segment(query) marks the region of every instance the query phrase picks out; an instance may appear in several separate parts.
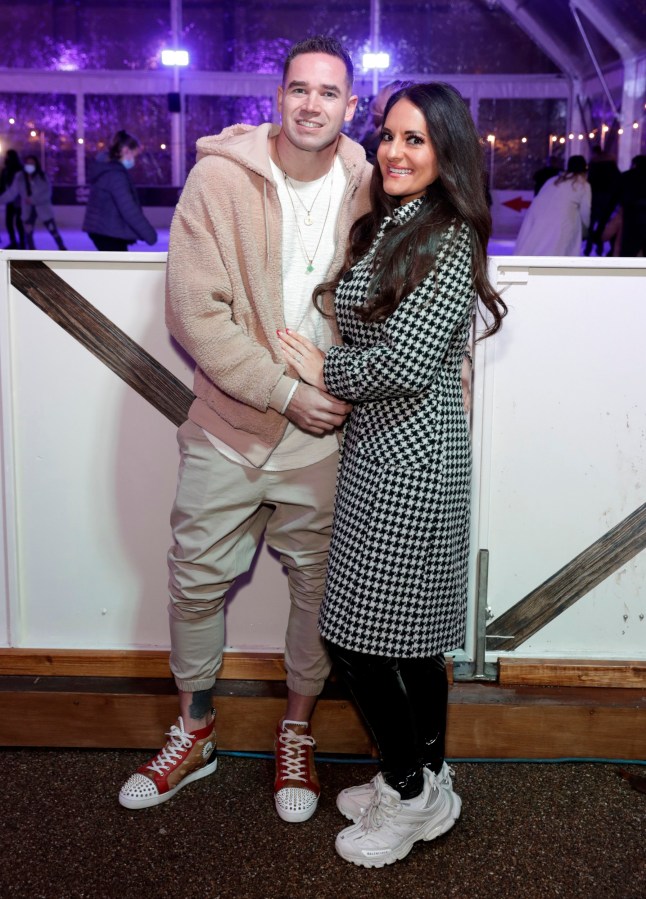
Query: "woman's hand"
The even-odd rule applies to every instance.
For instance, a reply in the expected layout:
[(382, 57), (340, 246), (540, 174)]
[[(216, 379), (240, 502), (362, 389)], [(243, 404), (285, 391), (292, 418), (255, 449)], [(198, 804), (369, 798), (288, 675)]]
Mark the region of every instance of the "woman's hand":
[(300, 378), (307, 383), (322, 390), (326, 390), (323, 378), (323, 364), (325, 357), (325, 353), (315, 346), (311, 341), (295, 332), (286, 329), (277, 331), (283, 353), (286, 360), (297, 372)]

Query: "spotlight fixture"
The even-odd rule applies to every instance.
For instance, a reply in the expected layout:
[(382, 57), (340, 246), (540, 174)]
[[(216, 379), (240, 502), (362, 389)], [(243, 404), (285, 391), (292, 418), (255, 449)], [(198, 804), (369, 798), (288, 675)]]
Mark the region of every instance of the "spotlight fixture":
[(363, 54), (363, 58), (362, 61), (364, 69), (387, 69), (390, 64), (390, 58), (388, 53), (384, 52), (369, 52)]
[(187, 50), (179, 50), (164, 49), (161, 54), (161, 61), (163, 65), (168, 66), (182, 66), (180, 67), (188, 66), (189, 62), (189, 55)]

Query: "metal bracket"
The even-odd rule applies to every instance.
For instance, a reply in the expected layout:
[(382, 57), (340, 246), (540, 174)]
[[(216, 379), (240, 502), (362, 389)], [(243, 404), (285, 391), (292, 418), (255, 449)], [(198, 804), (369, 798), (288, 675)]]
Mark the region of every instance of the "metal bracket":
[(453, 680), (456, 682), (497, 682), (498, 678), (498, 668), (497, 663), (485, 663), (483, 673), (476, 673), (476, 662), (454, 662), (453, 669)]
[(523, 285), (528, 283), (529, 277), (529, 269), (520, 267), (514, 267), (513, 265), (502, 267), (498, 270), (497, 277), (497, 286), (502, 292), (512, 285), (517, 284)]
[(455, 681), (482, 681), (495, 682), (498, 678), (498, 668), (497, 663), (485, 663), (486, 641), (486, 630), (487, 618), (490, 611), (487, 604), (488, 584), (489, 550), (481, 548), (478, 552), (476, 578), (477, 582), (476, 603), (476, 623), (477, 629), (475, 658), (474, 662), (455, 662), (453, 669), (453, 676)]

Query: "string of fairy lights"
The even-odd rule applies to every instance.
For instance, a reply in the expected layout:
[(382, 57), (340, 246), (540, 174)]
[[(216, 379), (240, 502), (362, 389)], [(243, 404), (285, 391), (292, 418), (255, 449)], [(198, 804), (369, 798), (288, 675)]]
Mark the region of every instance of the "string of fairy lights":
[[(582, 141), (586, 138), (586, 134), (570, 132), (567, 136), (550, 133), (549, 138), (549, 148), (550, 154), (556, 144), (563, 145), (570, 141)], [(611, 130), (610, 126), (602, 124), (600, 128), (596, 128), (587, 133), (587, 137), (594, 142), (600, 135), (600, 145), (603, 147), (607, 133)], [(28, 123), (29, 137), (33, 139), (40, 138), (44, 135), (44, 131), (30, 127), (32, 123)], [(486, 141), (494, 145), (497, 139), (495, 133), (488, 133)], [(82, 145), (86, 142), (83, 137), (79, 137), (74, 140), (78, 145)], [(7, 119), (9, 125), (14, 126), (16, 122), (15, 116)], [(526, 135), (520, 138), (521, 144), (527, 144), (529, 139)], [(636, 120), (632, 125), (633, 130), (638, 130), (641, 126)], [(620, 136), (626, 131), (623, 127), (619, 127), (616, 132)], [(167, 149), (167, 144), (163, 142), (158, 146), (163, 150)], [(0, 144), (0, 153), (2, 148)]]
[[(580, 146), (587, 138), (593, 144), (598, 144), (604, 150), (608, 132), (612, 131), (611, 126), (604, 123), (588, 132), (570, 132), (566, 135), (550, 133), (548, 139), (548, 156), (554, 155), (556, 148), (560, 147), (564, 148), (568, 145)], [(490, 147), (489, 158), (489, 188), (494, 189), (495, 161), (495, 154), (496, 144), (502, 141), (495, 133), (488, 133), (486, 139)], [(520, 139), (514, 138), (525, 146), (530, 139), (524, 134)], [(633, 121), (631, 128), (635, 131), (639, 130), (641, 124), (637, 121)], [(616, 129), (616, 133), (619, 137), (624, 134), (626, 129), (621, 126)], [(505, 140), (505, 147), (514, 142)]]
[[(33, 127), (34, 123), (30, 121), (24, 124), (24, 131), (30, 142), (40, 143), (43, 154), (45, 151), (45, 146), (51, 144), (51, 139), (49, 138), (50, 130), (45, 128), (39, 129)], [(55, 139), (63, 145), (76, 144), (80, 146), (85, 145), (86, 141), (83, 137), (72, 138), (68, 135), (62, 134), (58, 134)], [(11, 143), (11, 133), (2, 135), (2, 129), (0, 125), (0, 155), (8, 148), (3, 145), (6, 143)], [(16, 118), (12, 116), (6, 120), (9, 126), (15, 126), (17, 122)], [(160, 150), (164, 151), (168, 149), (168, 143), (163, 141), (158, 144)], [(97, 149), (102, 149), (105, 145), (105, 141), (98, 141), (96, 144)], [(13, 136), (18, 137), (19, 133)]]
[[(595, 128), (587, 133), (577, 133), (571, 132), (566, 135), (561, 135), (550, 133), (548, 140), (549, 145), (548, 149), (551, 154), (556, 145), (564, 145), (568, 142), (583, 141), (587, 138), (593, 142), (599, 140), (599, 144), (603, 148), (608, 133), (612, 127), (606, 124), (602, 124), (599, 128)], [(485, 139), (489, 144), (494, 145), (498, 139), (495, 133), (489, 133)], [(621, 136), (626, 132), (623, 126), (616, 129), (617, 135)], [(639, 122), (635, 121), (631, 126), (636, 132), (640, 127)], [(523, 144), (527, 144), (529, 139), (527, 136), (522, 136), (519, 141)]]
[[(548, 137), (548, 155), (553, 156), (558, 147), (563, 148), (582, 145), (586, 138), (593, 144), (598, 144), (603, 151), (609, 132), (615, 127), (603, 123), (598, 127), (593, 129), (588, 132), (550, 133)], [(46, 148), (48, 144), (47, 131), (36, 127), (33, 121), (27, 121), (23, 126), (31, 141), (39, 144), (41, 163), (44, 167), (45, 162)], [(495, 157), (496, 144), (501, 145), (502, 140), (494, 131), (486, 135), (486, 141), (490, 146), (489, 163), (489, 184), (493, 189), (494, 179)], [(64, 144), (76, 144), (82, 147), (85, 143), (85, 138), (80, 136), (73, 139), (67, 135), (59, 134), (57, 139)], [(503, 142), (508, 146), (518, 141), (523, 145), (527, 145), (530, 139), (526, 134), (511, 141), (507, 139)], [(3, 145), (9, 134), (2, 135), (3, 130), (0, 123), (0, 155), (6, 149)], [(16, 125), (20, 126), (15, 116), (10, 116), (6, 121), (12, 132)], [(620, 125), (615, 130), (616, 135), (620, 136), (624, 134), (627, 129)], [(162, 141), (158, 146), (162, 152), (168, 150), (168, 142)], [(635, 120), (630, 127), (635, 131), (639, 130), (641, 124)]]

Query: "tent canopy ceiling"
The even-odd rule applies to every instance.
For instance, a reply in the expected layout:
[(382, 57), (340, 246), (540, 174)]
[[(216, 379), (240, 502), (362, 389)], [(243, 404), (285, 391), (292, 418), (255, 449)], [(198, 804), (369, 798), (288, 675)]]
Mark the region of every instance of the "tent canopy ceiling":
[[(587, 78), (596, 72), (586, 41), (602, 70), (616, 69), (623, 60), (646, 55), (646, 0), (385, 0), (333, 0), (313, 5), (307, 0), (172, 0), (83, 0), (82, 4), (58, 0), (0, 0), (0, 16), (6, 29), (2, 67), (50, 69), (72, 64), (81, 69), (154, 69), (160, 48), (171, 38), (171, 5), (182, 6), (184, 34), (192, 53), (193, 67), (206, 71), (273, 72), (287, 45), (307, 33), (331, 33), (346, 40), (354, 55), (365, 48), (369, 38), (371, 9), (381, 8), (381, 39), (406, 71), (506, 74), (561, 72), (575, 79)], [(578, 18), (585, 32), (585, 40), (577, 23)]]
[(585, 32), (589, 44), (602, 70), (614, 66), (624, 58), (646, 54), (646, 0), (536, 0), (483, 0), (491, 8), (501, 6), (562, 70), (581, 78), (591, 76), (595, 71), (593, 62), (576, 20), (575, 11)]

